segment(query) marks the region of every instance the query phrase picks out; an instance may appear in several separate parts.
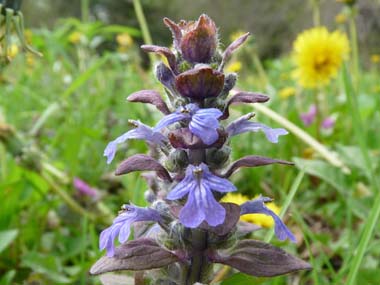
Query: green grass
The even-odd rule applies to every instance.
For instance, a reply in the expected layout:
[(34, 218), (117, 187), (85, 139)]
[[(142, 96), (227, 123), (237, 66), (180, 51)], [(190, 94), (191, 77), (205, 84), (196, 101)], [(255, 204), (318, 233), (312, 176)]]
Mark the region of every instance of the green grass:
[[(142, 69), (137, 44), (129, 49), (126, 60), (116, 52), (113, 29), (104, 30), (69, 20), (52, 31), (40, 30), (33, 35), (33, 42), (44, 55), (43, 59), (35, 59), (32, 65), (27, 64), (25, 55), (20, 54), (9, 66), (0, 71), (0, 110), (5, 122), (13, 127), (20, 137), (27, 156), (17, 157), (18, 144), (0, 144), (0, 198), (2, 202), (0, 218), (0, 284), (71, 284), (100, 284), (97, 278), (90, 277), (87, 272), (92, 263), (102, 254), (97, 248), (99, 232), (107, 226), (121, 204), (130, 201), (140, 205), (144, 203), (145, 182), (136, 174), (115, 178), (112, 173), (117, 163), (128, 155), (146, 152), (146, 146), (139, 142), (130, 142), (126, 148), (118, 153), (114, 163), (108, 167), (102, 154), (107, 142), (126, 131), (128, 119), (138, 119), (149, 125), (162, 116), (146, 106), (125, 102), (130, 93), (142, 89), (162, 89), (149, 71)], [(357, 92), (352, 88), (348, 71), (344, 69), (342, 75), (331, 83), (324, 92), (329, 111), (338, 115), (337, 124), (332, 133), (322, 133), (319, 142), (330, 151), (336, 153), (341, 161), (350, 169), (350, 173), (345, 173), (316, 154), (306, 159), (304, 154), (309, 146), (292, 133), (280, 139), (279, 144), (268, 144), (263, 134), (246, 134), (232, 142), (234, 159), (250, 154), (293, 160), (296, 166), (292, 167), (278, 165), (253, 169), (244, 169), (233, 177), (233, 181), (242, 193), (253, 196), (261, 193), (275, 198), (276, 203), (287, 210), (284, 217), (289, 227), (296, 233), (299, 243), (280, 245), (311, 263), (315, 270), (298, 274), (299, 284), (379, 284), (380, 248), (378, 219), (380, 207), (378, 179), (376, 175), (379, 171), (380, 137), (377, 131), (380, 121), (379, 76), (375, 69), (361, 71)], [(292, 67), (288, 56), (265, 62), (270, 89), (258, 90), (261, 85), (254, 68), (247, 66), (237, 86), (242, 89), (267, 92), (271, 95), (270, 108), (314, 138), (315, 126), (304, 128), (298, 114), (304, 112), (313, 101), (311, 92), (306, 91), (285, 100), (276, 95), (281, 88), (296, 85), (289, 75)], [(72, 177), (79, 177), (100, 190), (102, 197), (98, 202), (78, 197), (72, 185)], [(98, 30), (104, 41), (104, 47), (93, 48), (85, 43), (73, 45), (66, 39), (73, 29), (80, 26), (89, 40)], [(294, 276), (277, 277), (273, 279), (253, 278), (239, 274), (229, 276), (231, 282), (253, 282), (257, 284), (293, 284)], [(281, 126), (258, 111), (256, 120), (275, 127)], [(256, 233), (255, 238), (266, 239), (278, 244), (270, 230)], [(234, 108), (233, 117), (254, 110), (249, 106)], [(43, 164), (35, 159), (34, 152), (43, 153)], [(115, 31), (122, 31), (119, 26)]]

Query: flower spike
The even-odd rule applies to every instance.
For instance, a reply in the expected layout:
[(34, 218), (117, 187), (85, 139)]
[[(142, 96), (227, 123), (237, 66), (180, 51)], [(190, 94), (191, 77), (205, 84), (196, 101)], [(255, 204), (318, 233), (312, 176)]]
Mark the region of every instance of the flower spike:
[(119, 236), (119, 242), (123, 243), (127, 241), (130, 234), (130, 227), (132, 223), (137, 222), (146, 221), (150, 221), (159, 222), (161, 218), (158, 212), (152, 209), (148, 208), (139, 207), (132, 204), (124, 204), (120, 213), (114, 220), (112, 225), (108, 228), (102, 231), (100, 237), (99, 246), (100, 250), (106, 249), (108, 258), (114, 256), (114, 241), (117, 236)]

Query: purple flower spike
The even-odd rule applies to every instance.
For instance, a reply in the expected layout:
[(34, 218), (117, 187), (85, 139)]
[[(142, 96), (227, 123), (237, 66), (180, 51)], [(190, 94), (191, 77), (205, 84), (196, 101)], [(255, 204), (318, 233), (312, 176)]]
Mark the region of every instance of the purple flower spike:
[(335, 124), (335, 120), (331, 117), (326, 117), (328, 118), (325, 118), (321, 124), (321, 127), (325, 129), (330, 129), (334, 128)]
[(227, 179), (221, 178), (211, 173), (207, 165), (202, 163), (198, 166), (190, 165), (187, 167), (185, 176), (183, 180), (177, 184), (167, 196), (167, 199), (172, 200), (176, 200), (188, 195), (186, 205), (181, 209), (179, 217), (182, 224), (190, 228), (195, 228), (201, 224), (204, 220), (211, 226), (216, 226), (222, 224), (224, 221), (226, 213), (225, 209), (214, 198), (212, 191), (216, 191), (224, 193), (227, 192), (236, 191), (236, 187), (229, 181)]
[(100, 235), (99, 246), (100, 250), (106, 249), (108, 258), (114, 256), (114, 241), (117, 236), (120, 243), (124, 243), (128, 240), (130, 233), (130, 228), (131, 224), (135, 222), (146, 221), (152, 221), (159, 222), (161, 218), (158, 212), (155, 210), (148, 208), (139, 207), (132, 204), (127, 204), (122, 206), (122, 210), (120, 214), (115, 218), (112, 225), (106, 229), (102, 231)]
[(126, 141), (130, 139), (138, 139), (145, 140), (150, 143), (158, 145), (163, 145), (167, 138), (159, 132), (144, 124), (139, 121), (130, 120), (129, 122), (136, 128), (125, 133), (109, 143), (105, 149), (104, 154), (107, 158), (107, 164), (110, 164), (114, 158), (117, 150), (117, 145)]
[(318, 110), (317, 109), (317, 108), (314, 104), (310, 106), (308, 112), (306, 113), (302, 113), (300, 116), (300, 117), (303, 122), (305, 126), (310, 126), (314, 121), (317, 115)]
[(265, 133), (266, 137), (270, 142), (274, 143), (278, 143), (278, 136), (289, 134), (286, 130), (282, 128), (277, 128), (273, 129), (263, 124), (249, 121), (254, 115), (252, 112), (248, 114), (243, 116), (234, 121), (227, 126), (226, 130), (230, 137), (243, 133), (248, 132), (257, 132), (261, 130)]
[(261, 196), (251, 201), (249, 201), (241, 205), (241, 215), (250, 214), (263, 214), (271, 216), (274, 220), (275, 224), (275, 233), (278, 239), (282, 241), (286, 240), (287, 238), (293, 242), (296, 242), (296, 238), (277, 215), (267, 207), (265, 205), (266, 202), (271, 202), (272, 200), (271, 198)]
[(98, 191), (94, 188), (93, 188), (84, 181), (77, 177), (76, 176), (73, 180), (73, 184), (75, 188), (80, 194), (91, 197), (95, 199), (95, 198), (99, 197), (99, 195)]
[(183, 107), (178, 108), (175, 112), (166, 116), (160, 120), (154, 129), (155, 131), (159, 131), (163, 128), (172, 124), (186, 119), (190, 120), (189, 124), (189, 128), (191, 132), (202, 140), (206, 145), (210, 145), (217, 141), (219, 137), (217, 130), (219, 126), (218, 118), (223, 114), (219, 109), (213, 108), (200, 109), (197, 105), (192, 103), (187, 105)]

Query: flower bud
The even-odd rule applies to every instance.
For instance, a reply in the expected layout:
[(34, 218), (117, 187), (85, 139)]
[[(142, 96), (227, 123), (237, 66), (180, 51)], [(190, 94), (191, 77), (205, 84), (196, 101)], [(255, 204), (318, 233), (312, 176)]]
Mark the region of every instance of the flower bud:
[(229, 146), (225, 145), (223, 147), (219, 149), (215, 148), (208, 149), (206, 152), (206, 161), (208, 165), (212, 168), (220, 168), (229, 160), (231, 152), (231, 148)]
[(180, 169), (184, 169), (189, 163), (189, 160), (187, 154), (184, 150), (177, 149), (177, 150), (172, 151), (169, 155), (168, 159), (166, 160), (165, 165), (166, 169), (167, 169), (172, 172), (176, 172), (182, 170)]
[(178, 25), (165, 17), (164, 22), (172, 32), (174, 40), (174, 45), (181, 53), (184, 59), (192, 63), (209, 63), (215, 53), (218, 43), (216, 24), (206, 15), (202, 14), (196, 22), (189, 22), (181, 21)]

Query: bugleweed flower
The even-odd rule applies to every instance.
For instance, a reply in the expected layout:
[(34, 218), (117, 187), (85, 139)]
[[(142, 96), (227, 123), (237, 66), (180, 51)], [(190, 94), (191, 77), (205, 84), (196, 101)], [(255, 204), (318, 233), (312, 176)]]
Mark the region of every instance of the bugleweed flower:
[(115, 156), (117, 149), (117, 145), (126, 141), (130, 139), (137, 139), (144, 140), (154, 145), (163, 145), (165, 141), (167, 141), (166, 137), (159, 132), (144, 124), (139, 121), (129, 120), (130, 124), (132, 124), (135, 128), (125, 133), (109, 143), (104, 151), (104, 154), (107, 158), (107, 164), (111, 163)]
[(161, 218), (158, 212), (150, 208), (146, 208), (138, 207), (132, 204), (128, 205), (124, 204), (120, 213), (114, 220), (112, 225), (108, 228), (102, 231), (99, 242), (99, 246), (101, 250), (106, 249), (107, 251), (107, 256), (112, 257), (114, 254), (114, 241), (117, 236), (120, 243), (124, 243), (128, 240), (130, 233), (130, 229), (131, 225), (135, 222), (148, 221), (159, 222)]
[[(241, 215), (263, 214), (274, 219), (276, 237), (282, 240), (288, 239), (295, 241), (294, 236), (277, 215), (265, 205), (270, 199), (263, 196), (240, 205), (220, 200), (227, 194), (238, 190), (228, 178), (241, 168), (278, 164), (288, 165), (293, 163), (282, 160), (253, 155), (248, 155), (231, 162), (231, 137), (247, 132), (263, 131), (270, 143), (277, 143), (280, 136), (288, 134), (286, 130), (272, 127), (250, 120), (255, 114), (249, 113), (229, 123), (223, 122), (229, 118), (229, 109), (236, 104), (264, 103), (270, 98), (260, 93), (237, 91), (229, 97), (237, 79), (236, 74), (224, 74), (224, 67), (233, 53), (247, 40), (249, 33), (243, 34), (235, 40), (222, 52), (218, 48), (219, 44), (216, 26), (208, 16), (203, 15), (195, 22), (182, 21), (175, 23), (168, 19), (163, 20), (173, 33), (174, 49), (152, 45), (142, 45), (144, 51), (158, 53), (166, 58), (166, 63), (158, 64), (155, 71), (157, 79), (164, 85), (170, 105), (166, 103), (157, 91), (149, 90), (138, 91), (128, 97), (128, 102), (138, 102), (154, 105), (164, 116), (153, 128), (133, 120), (134, 128), (108, 144), (104, 153), (109, 164), (115, 156), (117, 145), (131, 139), (140, 139), (150, 143), (150, 154), (135, 154), (122, 161), (116, 170), (115, 175), (122, 175), (137, 171), (151, 171), (155, 173), (146, 177), (150, 189), (145, 193), (146, 200), (151, 204), (147, 209), (129, 205), (114, 221), (113, 225), (102, 232), (100, 239), (100, 249), (107, 249), (107, 256), (101, 258), (91, 269), (92, 274), (121, 270), (135, 270), (144, 271), (157, 268), (166, 268), (153, 276), (151, 284), (192, 285), (196, 283), (208, 284), (212, 278), (210, 274), (214, 263), (226, 264), (242, 272), (256, 276), (275, 276), (311, 267), (307, 263), (269, 244), (249, 239), (252, 228), (242, 230), (238, 223)], [(135, 240), (128, 241), (131, 224), (140, 221), (155, 221), (154, 230), (150, 230), (150, 223), (135, 224)], [(114, 241), (118, 235), (121, 245), (115, 248)]]
[(246, 202), (241, 205), (241, 215), (250, 214), (263, 214), (271, 216), (274, 220), (275, 224), (275, 233), (278, 239), (282, 240), (289, 239), (293, 242), (296, 242), (295, 236), (291, 232), (276, 214), (264, 204), (273, 200), (267, 197), (259, 197), (251, 201)]
[[(243, 215), (240, 217), (240, 221), (251, 223), (265, 228), (270, 228), (274, 226), (274, 222), (273, 218), (269, 215), (262, 214), (258, 214), (254, 213), (255, 214), (247, 214)], [(238, 205), (241, 205), (251, 200), (246, 196), (239, 193), (229, 193), (223, 197), (222, 202), (229, 202), (234, 203)], [(280, 207), (278, 206), (273, 202), (266, 202), (265, 205), (268, 208), (272, 211), (277, 215), (280, 213)]]
[(230, 182), (227, 179), (221, 178), (211, 173), (206, 164), (202, 163), (199, 166), (189, 165), (186, 170), (185, 178), (175, 186), (167, 196), (167, 199), (172, 200), (178, 200), (188, 194), (187, 201), (181, 210), (179, 218), (182, 224), (190, 228), (198, 227), (204, 219), (209, 225), (214, 226), (222, 224), (225, 218), (225, 210), (214, 198), (212, 191), (215, 191), (223, 193), (227, 192), (236, 191), (236, 187)]
[(337, 75), (338, 71), (342, 64), (343, 60), (347, 58), (349, 51), (349, 43), (346, 35), (338, 30), (331, 33), (324, 27), (317, 27), (305, 31), (299, 34), (293, 45), (296, 68), (294, 74), (298, 80), (300, 85), (304, 87), (311, 88), (326, 85), (333, 78)]
[(183, 107), (180, 107), (173, 113), (166, 116), (160, 120), (154, 129), (155, 132), (159, 131), (165, 127), (177, 122), (184, 120), (189, 120), (189, 127), (190, 131), (201, 139), (205, 144), (210, 145), (214, 143), (218, 138), (218, 134), (217, 129), (219, 126), (218, 118), (222, 116), (222, 112), (215, 108), (210, 108), (200, 109), (197, 104), (189, 104)]

